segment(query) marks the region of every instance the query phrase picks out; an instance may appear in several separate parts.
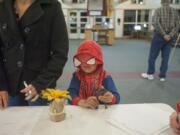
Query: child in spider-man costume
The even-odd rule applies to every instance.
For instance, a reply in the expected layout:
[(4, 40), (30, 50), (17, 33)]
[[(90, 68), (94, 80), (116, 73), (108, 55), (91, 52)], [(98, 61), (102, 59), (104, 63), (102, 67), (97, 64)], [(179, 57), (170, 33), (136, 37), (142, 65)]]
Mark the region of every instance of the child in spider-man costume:
[(110, 104), (108, 105), (114, 104), (118, 104), (120, 101), (120, 95), (114, 83), (112, 78), (103, 68), (103, 57), (102, 50), (99, 44), (94, 41), (90, 40), (85, 40), (87, 41), (82, 42), (77, 50), (76, 54), (73, 58), (74, 65), (77, 69), (73, 74), (70, 84), (69, 88), (68, 89), (72, 98), (71, 104), (76, 105), (87, 108), (95, 109), (97, 108), (99, 104)]

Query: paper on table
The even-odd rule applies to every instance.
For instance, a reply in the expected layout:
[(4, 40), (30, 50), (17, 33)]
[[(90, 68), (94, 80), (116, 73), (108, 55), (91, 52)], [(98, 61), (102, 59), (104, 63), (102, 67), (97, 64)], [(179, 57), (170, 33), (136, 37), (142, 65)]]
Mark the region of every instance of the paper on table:
[[(36, 107), (32, 109), (33, 108), (27, 108), (15, 109), (17, 107), (10, 107), (0, 112), (0, 126), (1, 128), (0, 135), (30, 135), (35, 124), (38, 120), (40, 115), (42, 114), (43, 110), (44, 109)], [(17, 113), (12, 113), (15, 111)], [(4, 117), (4, 116), (8, 116), (9, 117)]]
[(120, 129), (121, 130), (126, 130), (127, 133), (131, 135), (157, 135), (168, 128), (169, 128), (169, 120), (170, 112), (167, 112), (156, 107), (149, 106), (143, 105), (132, 105), (127, 108), (123, 107), (119, 109), (113, 108), (116, 110), (111, 110), (111, 111), (108, 118), (106, 118), (106, 121), (113, 126)]

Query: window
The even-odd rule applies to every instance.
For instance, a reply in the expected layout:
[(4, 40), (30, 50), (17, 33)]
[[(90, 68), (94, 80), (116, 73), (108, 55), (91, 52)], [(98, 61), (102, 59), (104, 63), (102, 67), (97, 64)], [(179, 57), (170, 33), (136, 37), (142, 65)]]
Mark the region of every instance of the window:
[(74, 23), (78, 22), (77, 21), (77, 13), (76, 12), (72, 12), (70, 13), (69, 22)]
[(79, 3), (85, 3), (87, 1), (83, 0), (79, 0)]
[(97, 18), (95, 18), (95, 21), (97, 24), (101, 24), (103, 22), (101, 17)]
[(77, 0), (72, 0), (72, 3), (77, 3), (79, 1)]
[(84, 18), (80, 18), (81, 23), (82, 22), (86, 22), (85, 23), (87, 22), (87, 18), (86, 17)]
[(180, 4), (180, 0), (171, 0), (171, 4)]
[(144, 2), (144, 0), (138, 0), (138, 4), (143, 4)]
[(149, 24), (148, 25), (149, 21), (149, 10), (125, 10), (124, 19), (124, 34), (125, 36), (129, 36), (134, 32), (136, 32), (135, 27), (135, 26), (139, 26), (137, 27), (141, 29), (138, 29), (141, 34), (146, 35), (146, 34), (148, 30)]
[(110, 18), (106, 18), (105, 21), (106, 22), (110, 23), (108, 22), (110, 22)]
[(80, 24), (81, 26), (81, 33), (84, 33), (85, 31), (85, 25), (87, 24)]
[(88, 15), (87, 12), (81, 12), (80, 15), (83, 16), (87, 16)]
[(130, 1), (134, 4), (136, 4), (136, 0), (132, 0)]
[(134, 4), (144, 4), (144, 0), (132, 0), (130, 1)]
[(136, 18), (136, 10), (125, 10), (125, 15), (124, 22), (135, 22)]
[(180, 4), (180, 0), (175, 0), (175, 4)]
[(131, 35), (131, 33), (134, 29), (134, 24), (124, 24), (124, 34), (125, 36), (130, 35)]
[(85, 3), (87, 1), (85, 0), (62, 0), (63, 3), (71, 4), (71, 3), (75, 4), (80, 3)]
[(138, 22), (148, 22), (149, 15), (149, 11), (147, 10), (138, 10), (138, 15), (137, 13), (138, 18)]
[(177, 11), (179, 14), (180, 17), (180, 10), (177, 10)]

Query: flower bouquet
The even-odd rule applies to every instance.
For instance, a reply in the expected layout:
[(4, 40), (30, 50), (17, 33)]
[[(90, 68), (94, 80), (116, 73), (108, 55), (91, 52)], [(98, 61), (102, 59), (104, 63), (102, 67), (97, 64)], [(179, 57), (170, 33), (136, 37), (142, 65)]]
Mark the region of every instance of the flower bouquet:
[(68, 91), (66, 90), (50, 89), (45, 89), (47, 90), (43, 90), (42, 93), (42, 98), (44, 98), (51, 102), (49, 106), (49, 111), (50, 119), (55, 122), (61, 121), (65, 119), (65, 116), (66, 114), (64, 110), (64, 107), (66, 99), (71, 99), (71, 98)]

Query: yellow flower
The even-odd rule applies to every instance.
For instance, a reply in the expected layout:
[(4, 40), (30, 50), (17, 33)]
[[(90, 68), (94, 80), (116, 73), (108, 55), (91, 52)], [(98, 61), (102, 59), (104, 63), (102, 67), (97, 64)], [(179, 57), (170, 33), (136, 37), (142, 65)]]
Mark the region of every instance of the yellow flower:
[(53, 89), (48, 88), (48, 89), (42, 91), (42, 94), (41, 92), (42, 98), (48, 99), (46, 100), (51, 101), (52, 101), (52, 100), (65, 98), (66, 99), (71, 99), (71, 98), (68, 91), (67, 90)]

